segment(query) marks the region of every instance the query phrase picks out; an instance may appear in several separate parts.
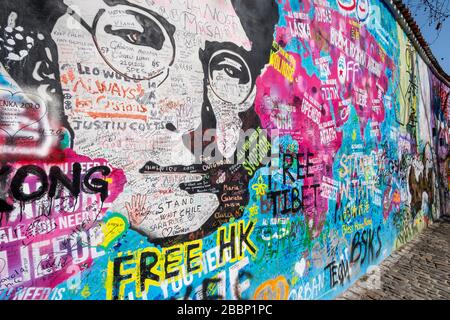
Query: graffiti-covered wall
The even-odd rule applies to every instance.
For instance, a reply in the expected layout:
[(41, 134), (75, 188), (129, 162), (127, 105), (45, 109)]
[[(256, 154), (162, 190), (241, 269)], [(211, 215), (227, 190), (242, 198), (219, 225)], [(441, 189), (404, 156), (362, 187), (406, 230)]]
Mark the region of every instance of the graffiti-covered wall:
[(383, 1), (373, 0), (32, 0), (1, 0), (0, 11), (0, 299), (331, 299), (341, 294), (351, 284), (424, 229), (446, 210), (448, 188), (449, 88), (433, 74)]

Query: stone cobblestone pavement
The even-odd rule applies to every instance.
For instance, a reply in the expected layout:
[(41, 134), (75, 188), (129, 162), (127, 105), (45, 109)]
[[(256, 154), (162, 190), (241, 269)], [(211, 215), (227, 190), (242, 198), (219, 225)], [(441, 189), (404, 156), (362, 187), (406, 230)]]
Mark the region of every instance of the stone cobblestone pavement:
[(336, 300), (450, 300), (450, 217), (444, 217), (437, 221), (414, 239), (395, 252), (380, 264), (380, 280), (374, 287), (366, 276), (360, 279)]

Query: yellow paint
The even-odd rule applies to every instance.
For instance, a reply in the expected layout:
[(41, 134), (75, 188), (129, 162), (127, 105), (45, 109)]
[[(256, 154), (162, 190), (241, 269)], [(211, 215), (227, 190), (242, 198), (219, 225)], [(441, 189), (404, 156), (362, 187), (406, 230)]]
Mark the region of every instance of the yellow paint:
[(88, 298), (91, 294), (89, 288), (88, 284), (87, 286), (86, 284), (81, 293), (81, 294), (84, 298)]
[(250, 217), (252, 218), (253, 217), (257, 215), (258, 215), (259, 211), (258, 207), (255, 203), (253, 206), (249, 208)]
[[(120, 263), (120, 270), (114, 270), (114, 260), (108, 262), (107, 279), (105, 285), (107, 293), (106, 298), (110, 300), (114, 299), (113, 292), (114, 274), (118, 275), (122, 278), (118, 285), (118, 299), (123, 300), (126, 286), (132, 284), (135, 288), (136, 297), (141, 298), (144, 292), (148, 292), (149, 286), (160, 286), (163, 281), (170, 283), (180, 279), (190, 270), (189, 274), (194, 275), (201, 272), (203, 267), (202, 260), (202, 240), (199, 239), (165, 248), (162, 251), (155, 247), (150, 247), (134, 251), (122, 252), (115, 258), (128, 257)], [(153, 276), (151, 277), (143, 277), (141, 273), (144, 270)], [(148, 260), (151, 256), (156, 260), (152, 261)], [(171, 273), (177, 273), (172, 276)]]
[(287, 300), (289, 293), (289, 285), (286, 279), (282, 276), (280, 276), (275, 279), (269, 280), (260, 285), (256, 290), (254, 296), (254, 300)]
[[(130, 275), (130, 278), (122, 280), (119, 284), (118, 300), (124, 300), (125, 294), (125, 289), (127, 285), (132, 283), (137, 280), (137, 272), (135, 272), (135, 268), (124, 268), (128, 265), (132, 265), (135, 266), (135, 261), (131, 260), (125, 261), (121, 264), (119, 271), (121, 275)], [(114, 266), (114, 261), (108, 260), (107, 272), (107, 276), (105, 284), (106, 294), (106, 300), (113, 300), (113, 292), (112, 288), (113, 288), (114, 269), (113, 264)], [(118, 257), (121, 257), (125, 254), (121, 252), (118, 255)], [(129, 250), (127, 254), (133, 254)]]
[(115, 215), (102, 225), (102, 231), (104, 235), (104, 239), (102, 243), (101, 244), (104, 248), (108, 248), (112, 242), (120, 236), (126, 230), (127, 226), (127, 222), (124, 217), (118, 216), (120, 215)]
[[(224, 266), (227, 262), (232, 263), (243, 259), (245, 255), (245, 251), (247, 251), (253, 256), (255, 256), (257, 252), (256, 250), (256, 246), (250, 238), (250, 236), (254, 230), (256, 224), (256, 220), (252, 219), (245, 225), (245, 220), (240, 220), (239, 222), (235, 222), (231, 223), (227, 226), (223, 226), (218, 228), (216, 241), (217, 248), (221, 246), (221, 242), (228, 243), (235, 240), (234, 251), (230, 253), (231, 258), (228, 262), (225, 256), (225, 251), (220, 252), (221, 257), (218, 261), (218, 266), (220, 267)], [(248, 234), (247, 238), (249, 245), (247, 245), (240, 250), (239, 249), (241, 245), (240, 238), (241, 234)], [(231, 240), (231, 235), (234, 228), (235, 238)], [(218, 235), (223, 234), (223, 239)], [(219, 263), (220, 260), (223, 263)]]
[(264, 183), (264, 180), (261, 174), (258, 178), (258, 182), (252, 186), (252, 188), (256, 193), (257, 197), (259, 197), (265, 195), (267, 190), (268, 190), (268, 185)]

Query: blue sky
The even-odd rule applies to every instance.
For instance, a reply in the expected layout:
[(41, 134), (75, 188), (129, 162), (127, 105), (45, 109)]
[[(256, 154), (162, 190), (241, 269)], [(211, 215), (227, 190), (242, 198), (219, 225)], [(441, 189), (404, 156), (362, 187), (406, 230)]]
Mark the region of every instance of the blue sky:
[(428, 15), (422, 12), (418, 14), (414, 14), (414, 17), (421, 30), (424, 37), (426, 39), (430, 46), (434, 55), (440, 64), (447, 74), (450, 74), (450, 21), (448, 20), (444, 22), (443, 27), (440, 33), (438, 38), (436, 39), (438, 33), (435, 29), (435, 23), (431, 26), (428, 25)]

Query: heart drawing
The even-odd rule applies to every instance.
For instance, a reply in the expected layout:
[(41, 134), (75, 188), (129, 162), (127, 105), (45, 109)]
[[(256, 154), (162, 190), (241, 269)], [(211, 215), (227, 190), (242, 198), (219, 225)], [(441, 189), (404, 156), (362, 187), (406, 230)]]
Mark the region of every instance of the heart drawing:
[(9, 138), (13, 138), (15, 136), (22, 130), (40, 122), (47, 113), (47, 108), (45, 102), (37, 95), (31, 93), (21, 92), (12, 93), (10, 90), (0, 89), (0, 130), (6, 133)]
[(303, 257), (300, 261), (295, 264), (295, 270), (300, 277), (302, 277), (305, 271), (306, 267), (306, 261)]

